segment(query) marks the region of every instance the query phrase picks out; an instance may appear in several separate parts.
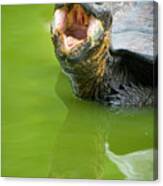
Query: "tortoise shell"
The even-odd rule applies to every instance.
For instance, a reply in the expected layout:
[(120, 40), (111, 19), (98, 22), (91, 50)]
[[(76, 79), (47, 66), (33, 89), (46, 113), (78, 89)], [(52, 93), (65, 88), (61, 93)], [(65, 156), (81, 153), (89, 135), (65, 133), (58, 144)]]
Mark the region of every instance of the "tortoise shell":
[(158, 31), (157, 26), (158, 24), (157, 19), (158, 21), (157, 14), (157, 3), (150, 1), (147, 2), (143, 1), (141, 2), (139, 1), (135, 2), (116, 2), (94, 3), (88, 3), (90, 4), (85, 3), (84, 5), (87, 9), (92, 10), (92, 11), (96, 16), (97, 17), (101, 15), (105, 12), (106, 12), (110, 11), (112, 16), (112, 26), (111, 30), (112, 34), (111, 39), (112, 37), (112, 49), (115, 50), (126, 50), (143, 55), (150, 58), (157, 56), (157, 45)]

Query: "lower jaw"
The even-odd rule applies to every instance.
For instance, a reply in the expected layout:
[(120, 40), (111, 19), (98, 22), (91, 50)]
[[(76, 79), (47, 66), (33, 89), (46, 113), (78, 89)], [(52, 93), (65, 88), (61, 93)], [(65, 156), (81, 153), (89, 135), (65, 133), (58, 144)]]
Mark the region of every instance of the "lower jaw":
[(65, 35), (63, 36), (64, 42), (64, 48), (67, 55), (69, 55), (74, 48), (76, 48), (84, 42), (83, 40), (78, 40), (78, 39), (71, 36), (67, 36)]
[(91, 43), (87, 41), (85, 41), (80, 43), (79, 43), (73, 47), (68, 49), (67, 49), (64, 44), (64, 46), (61, 45), (63, 44), (58, 43), (58, 45), (55, 45), (56, 53), (60, 60), (61, 59), (68, 61), (69, 63), (73, 62), (71, 63), (80, 63), (78, 62), (87, 60), (90, 54), (89, 50), (90, 52)]

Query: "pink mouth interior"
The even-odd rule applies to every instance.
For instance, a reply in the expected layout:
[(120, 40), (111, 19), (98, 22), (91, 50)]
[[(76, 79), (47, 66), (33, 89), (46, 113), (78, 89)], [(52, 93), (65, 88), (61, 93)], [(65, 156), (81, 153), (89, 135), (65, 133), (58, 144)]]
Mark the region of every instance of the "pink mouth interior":
[(91, 17), (87, 15), (85, 11), (80, 5), (76, 4), (70, 9), (72, 10), (68, 11), (68, 9), (64, 7), (60, 9), (56, 10), (55, 15), (55, 24), (54, 31), (57, 30), (59, 30), (63, 35), (64, 40), (64, 44), (67, 49), (70, 49), (83, 42), (84, 42), (85, 39), (87, 39), (88, 32), (90, 31), (90, 26), (92, 27), (90, 23), (92, 22), (90, 18)]
[(67, 36), (71, 36), (77, 39), (82, 40), (80, 39), (85, 39), (87, 36), (87, 27), (77, 24), (74, 23), (72, 26), (73, 27), (68, 28), (65, 32), (65, 33)]
[(88, 25), (85, 25), (85, 15), (84, 15), (85, 13), (83, 9), (79, 8), (76, 10), (77, 9), (73, 10), (72, 11), (72, 18), (71, 18), (73, 23), (67, 28), (65, 34), (68, 36), (76, 37), (75, 38), (80, 40), (81, 39), (85, 39), (87, 36), (87, 29)]

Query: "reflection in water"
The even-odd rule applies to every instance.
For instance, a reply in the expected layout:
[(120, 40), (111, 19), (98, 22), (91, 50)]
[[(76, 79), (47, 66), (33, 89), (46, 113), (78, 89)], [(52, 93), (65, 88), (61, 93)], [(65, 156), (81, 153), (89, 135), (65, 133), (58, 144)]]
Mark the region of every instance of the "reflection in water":
[[(130, 179), (137, 179), (141, 178), (136, 175), (127, 174), (124, 170), (126, 165), (126, 159), (127, 155), (121, 156), (116, 155), (108, 149), (107, 150), (105, 144), (108, 140), (109, 143), (115, 151), (122, 153), (149, 147), (152, 142), (151, 135), (150, 135), (153, 126), (148, 124), (153, 122), (149, 121), (145, 122), (142, 126), (138, 119), (138, 124), (131, 123), (134, 118), (128, 114), (125, 116), (119, 117), (118, 113), (110, 112), (108, 108), (92, 102), (81, 101), (73, 96), (67, 77), (60, 73), (55, 89), (59, 97), (68, 110), (66, 118), (62, 125), (61, 129), (58, 133), (52, 154), (52, 161), (50, 162), (49, 177), (66, 178), (85, 178), (108, 179), (125, 179), (125, 176)], [(146, 141), (150, 141), (149, 143), (139, 144), (134, 145), (134, 141), (138, 139)], [(126, 131), (130, 133), (138, 132), (136, 135), (125, 135)], [(152, 167), (147, 173), (151, 174)], [(120, 122), (121, 126), (116, 125)], [(106, 152), (109, 157), (108, 159), (106, 156)], [(147, 155), (147, 156), (152, 158), (152, 156)], [(141, 116), (139, 120), (142, 120)], [(121, 128), (124, 127), (124, 130)]]
[[(126, 177), (126, 179), (133, 180), (153, 180), (154, 175), (153, 174), (153, 156), (154, 154), (153, 149), (146, 150), (142, 151), (139, 151), (131, 153), (124, 155), (117, 155), (111, 151), (110, 151), (108, 143), (105, 143), (105, 152), (108, 158), (116, 164), (119, 169)], [(146, 164), (146, 166), (143, 165)]]
[(60, 74), (58, 81), (56, 85), (56, 90), (59, 96), (68, 110), (67, 116), (59, 133), (57, 137), (57, 142), (54, 148), (54, 154), (52, 166), (50, 170), (50, 177), (56, 177), (79, 178), (98, 178), (102, 172), (103, 158), (104, 151), (103, 147), (104, 141), (104, 135), (102, 135), (102, 124), (106, 119), (99, 111), (94, 108), (92, 103), (86, 103), (78, 99), (74, 98), (69, 84), (63, 74)]

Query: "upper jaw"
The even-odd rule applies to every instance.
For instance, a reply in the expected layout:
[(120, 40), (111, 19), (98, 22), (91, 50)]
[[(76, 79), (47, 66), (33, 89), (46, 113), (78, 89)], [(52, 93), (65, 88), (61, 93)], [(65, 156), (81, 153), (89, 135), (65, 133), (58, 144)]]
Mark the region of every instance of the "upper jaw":
[[(97, 18), (101, 18), (101, 16), (102, 12), (106, 12), (107, 9), (108, 14), (110, 13), (111, 15), (111, 9), (108, 9), (108, 6), (106, 10), (106, 6), (105, 3), (79, 3), (77, 4), (81, 5), (88, 14), (91, 14)], [(55, 4), (55, 8), (58, 9), (64, 7), (66, 5), (70, 10), (71, 8), (75, 3), (68, 3), (66, 4), (63, 3), (59, 4)]]
[[(102, 22), (103, 20), (105, 25), (105, 21), (106, 21), (111, 24), (112, 20), (112, 16), (111, 7), (109, 7), (106, 5), (106, 1), (105, 3), (77, 3), (83, 7), (83, 9), (88, 13), (86, 14), (90, 14), (92, 15), (98, 19), (100, 19)], [(61, 4), (56, 4), (55, 7), (56, 9), (64, 7), (66, 5), (70, 10), (71, 8), (74, 4), (75, 3), (69, 3), (65, 4), (63, 3)], [(107, 17), (108, 19), (109, 20), (104, 20), (104, 17)]]

